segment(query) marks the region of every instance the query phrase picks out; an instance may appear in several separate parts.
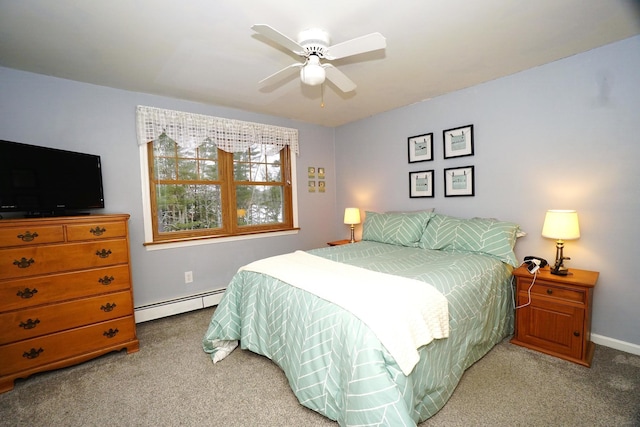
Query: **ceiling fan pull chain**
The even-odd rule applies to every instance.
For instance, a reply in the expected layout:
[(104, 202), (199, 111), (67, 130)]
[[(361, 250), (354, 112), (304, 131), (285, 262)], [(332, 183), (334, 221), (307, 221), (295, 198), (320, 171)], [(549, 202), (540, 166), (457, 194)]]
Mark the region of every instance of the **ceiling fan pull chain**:
[(324, 84), (325, 83), (321, 84), (321, 108), (324, 108)]

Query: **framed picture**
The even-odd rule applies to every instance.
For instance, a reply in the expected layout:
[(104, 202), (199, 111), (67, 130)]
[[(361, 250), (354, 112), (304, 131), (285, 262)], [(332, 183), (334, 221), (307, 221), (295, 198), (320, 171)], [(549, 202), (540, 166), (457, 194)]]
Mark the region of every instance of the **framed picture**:
[(464, 196), (474, 196), (474, 166), (464, 166), (466, 167), (449, 168), (444, 170), (445, 197)]
[(444, 155), (444, 159), (466, 156), (471, 156), (474, 154), (473, 125), (468, 125), (466, 126), (460, 127), (443, 131)]
[(423, 171), (409, 172), (410, 198), (430, 197), (434, 197), (434, 170)]
[(315, 167), (308, 167), (308, 178), (315, 178), (316, 176), (316, 171)]
[(318, 179), (325, 179), (325, 168), (323, 167), (318, 167), (317, 169)]
[(413, 136), (408, 138), (408, 162), (411, 163), (433, 160), (433, 133), (429, 133), (427, 134)]

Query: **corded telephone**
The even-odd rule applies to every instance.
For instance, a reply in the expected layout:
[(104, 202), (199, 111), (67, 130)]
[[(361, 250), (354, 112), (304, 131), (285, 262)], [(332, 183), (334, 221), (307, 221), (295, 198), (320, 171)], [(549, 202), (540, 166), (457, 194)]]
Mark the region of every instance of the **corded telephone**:
[(536, 272), (539, 268), (544, 267), (549, 263), (544, 259), (540, 257), (534, 256), (525, 256), (524, 259), (524, 263), (528, 265), (527, 266), (528, 271), (532, 274)]

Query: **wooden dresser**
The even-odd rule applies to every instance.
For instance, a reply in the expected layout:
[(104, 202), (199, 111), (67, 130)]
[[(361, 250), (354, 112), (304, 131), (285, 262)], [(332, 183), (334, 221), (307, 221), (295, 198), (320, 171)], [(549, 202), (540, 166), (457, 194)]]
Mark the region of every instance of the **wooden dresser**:
[(0, 220), (0, 393), (13, 389), (15, 378), (25, 378), (35, 373), (76, 364), (109, 352), (126, 348), (128, 353), (136, 352), (139, 348), (135, 327), (129, 256), (128, 225), (129, 214)]

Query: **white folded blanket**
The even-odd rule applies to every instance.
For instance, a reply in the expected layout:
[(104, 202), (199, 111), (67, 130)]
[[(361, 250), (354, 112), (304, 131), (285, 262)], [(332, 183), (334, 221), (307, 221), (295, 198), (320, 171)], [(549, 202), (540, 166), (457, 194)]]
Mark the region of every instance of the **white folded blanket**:
[(373, 271), (333, 261), (301, 251), (267, 258), (249, 264), (239, 269), (262, 273), (304, 290), (333, 303), (354, 314), (370, 328), (393, 357), (405, 375), (409, 375), (419, 359), (418, 349), (434, 340), (449, 337), (448, 303), (445, 297), (431, 285), (421, 281)]

